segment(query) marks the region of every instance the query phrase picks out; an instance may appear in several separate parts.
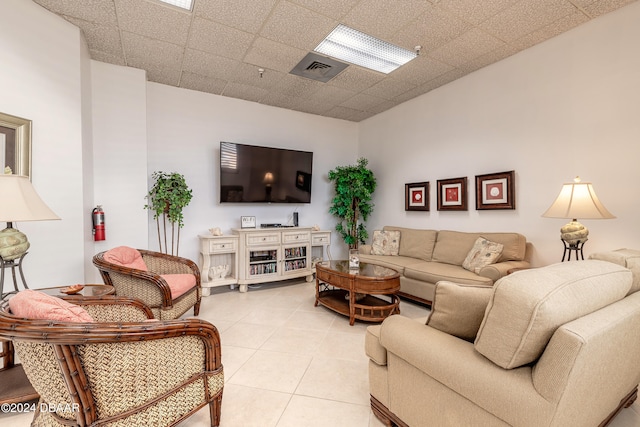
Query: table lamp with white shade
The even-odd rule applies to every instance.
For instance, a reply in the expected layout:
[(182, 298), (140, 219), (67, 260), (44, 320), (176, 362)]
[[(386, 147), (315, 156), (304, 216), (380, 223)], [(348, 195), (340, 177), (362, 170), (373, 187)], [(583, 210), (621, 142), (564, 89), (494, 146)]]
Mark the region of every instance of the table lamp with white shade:
[(7, 222), (7, 227), (0, 232), (0, 282), (0, 295), (4, 296), (3, 290), (5, 269), (11, 267), (15, 290), (17, 291), (15, 268), (18, 267), (24, 287), (28, 288), (22, 270), (22, 260), (26, 254), (30, 244), (25, 234), (14, 228), (14, 222), (49, 220), (59, 220), (60, 218), (44, 203), (35, 190), (28, 177), (6, 173), (0, 175), (0, 221)]
[(576, 259), (580, 255), (581, 259), (585, 259), (582, 250), (584, 244), (588, 239), (589, 230), (576, 219), (609, 219), (616, 218), (604, 206), (596, 195), (591, 182), (582, 182), (579, 177), (576, 177), (573, 182), (563, 184), (561, 191), (553, 203), (542, 216), (549, 218), (562, 218), (573, 220), (561, 228), (561, 239), (565, 246), (562, 262), (567, 254), (570, 261), (572, 251), (576, 251)]

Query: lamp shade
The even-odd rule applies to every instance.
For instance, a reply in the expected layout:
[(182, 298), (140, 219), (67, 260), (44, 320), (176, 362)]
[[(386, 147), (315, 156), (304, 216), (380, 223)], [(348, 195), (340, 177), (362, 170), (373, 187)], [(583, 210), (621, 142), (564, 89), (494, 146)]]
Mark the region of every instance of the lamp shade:
[(9, 222), (46, 220), (59, 220), (60, 218), (44, 203), (35, 190), (28, 177), (24, 176), (8, 174), (0, 174), (0, 221)]
[(581, 182), (578, 177), (571, 183), (565, 183), (556, 199), (553, 203), (542, 216), (550, 218), (580, 219), (611, 219), (616, 217), (609, 212), (599, 200), (590, 182)]

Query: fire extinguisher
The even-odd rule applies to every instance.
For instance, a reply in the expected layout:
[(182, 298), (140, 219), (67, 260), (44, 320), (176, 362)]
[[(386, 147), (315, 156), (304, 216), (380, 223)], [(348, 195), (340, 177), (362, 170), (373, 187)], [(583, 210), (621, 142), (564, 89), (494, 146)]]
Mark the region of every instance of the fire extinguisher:
[(92, 213), (94, 241), (101, 241), (105, 240), (105, 214), (103, 210), (101, 205), (97, 205), (97, 207), (93, 209)]

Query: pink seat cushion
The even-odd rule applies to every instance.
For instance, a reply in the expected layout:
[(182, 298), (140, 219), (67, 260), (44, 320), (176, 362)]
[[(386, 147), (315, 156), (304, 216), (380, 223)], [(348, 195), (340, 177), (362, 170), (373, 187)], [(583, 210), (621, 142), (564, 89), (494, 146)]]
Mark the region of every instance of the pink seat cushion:
[(191, 289), (196, 285), (196, 277), (192, 274), (165, 274), (160, 276), (166, 281), (169, 286), (171, 291), (171, 295), (172, 299), (176, 299)]
[(34, 290), (24, 290), (19, 292), (9, 300), (9, 307), (14, 315), (22, 318), (48, 320), (68, 322), (94, 322), (93, 318), (81, 307), (70, 303), (62, 299)]
[(125, 246), (120, 246), (115, 248), (111, 249), (104, 253), (103, 259), (109, 263), (144, 271), (148, 271), (147, 267), (139, 251), (133, 248)]

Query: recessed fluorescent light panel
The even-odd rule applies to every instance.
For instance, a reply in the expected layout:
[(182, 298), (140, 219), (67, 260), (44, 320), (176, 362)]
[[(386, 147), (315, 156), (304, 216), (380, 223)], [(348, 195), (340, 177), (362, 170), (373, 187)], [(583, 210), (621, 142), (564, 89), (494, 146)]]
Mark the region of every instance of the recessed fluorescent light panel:
[(159, 1), (181, 8), (191, 11), (192, 10), (193, 2), (195, 0), (159, 0)]
[(314, 51), (348, 62), (387, 74), (416, 57), (418, 53), (394, 45), (351, 28), (340, 24), (316, 47)]

